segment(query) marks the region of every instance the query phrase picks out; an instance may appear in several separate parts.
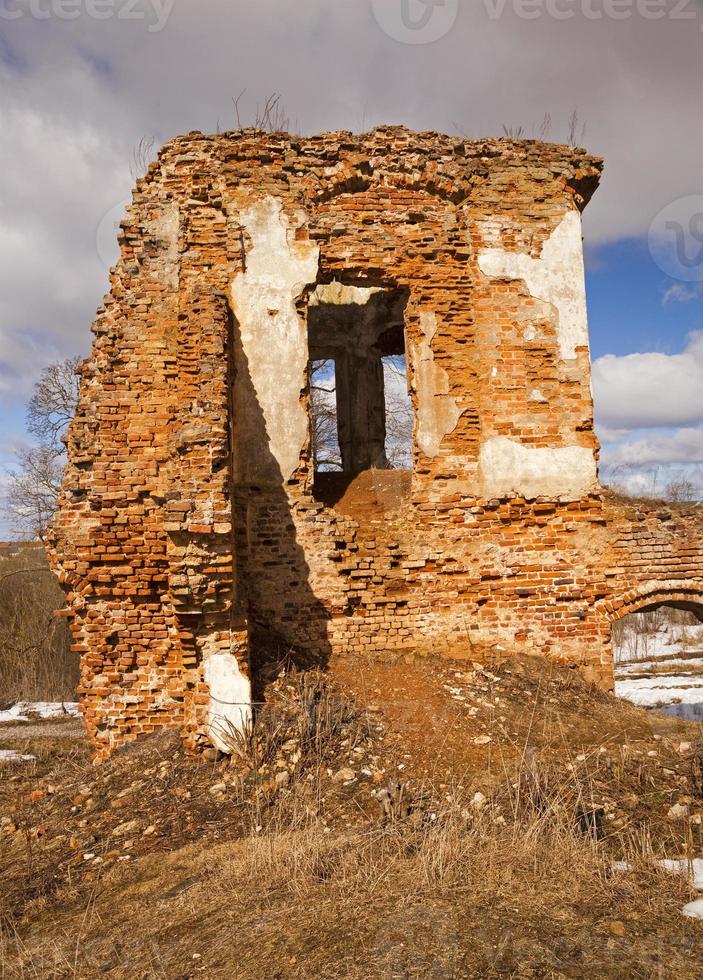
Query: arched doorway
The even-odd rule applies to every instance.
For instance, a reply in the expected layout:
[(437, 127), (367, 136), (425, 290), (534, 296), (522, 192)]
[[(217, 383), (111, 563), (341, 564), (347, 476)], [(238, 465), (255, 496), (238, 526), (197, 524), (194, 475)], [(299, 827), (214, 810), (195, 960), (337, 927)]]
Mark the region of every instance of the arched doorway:
[(692, 720), (703, 720), (703, 594), (688, 588), (684, 590), (659, 590), (633, 597), (621, 604), (610, 620), (616, 695), (644, 707)]

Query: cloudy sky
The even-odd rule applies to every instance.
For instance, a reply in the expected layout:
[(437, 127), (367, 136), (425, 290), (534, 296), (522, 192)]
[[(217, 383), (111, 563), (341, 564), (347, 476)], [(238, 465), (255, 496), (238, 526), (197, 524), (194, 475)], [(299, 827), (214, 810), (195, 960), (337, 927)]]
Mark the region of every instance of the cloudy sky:
[(114, 259), (114, 227), (131, 188), (130, 162), (139, 139), (152, 136), (156, 145), (181, 132), (234, 127), (233, 98), (246, 88), (239, 107), (245, 122), (270, 92), (281, 92), (292, 126), (302, 132), (344, 128), (359, 131), (385, 122), (480, 137), (518, 126), (535, 136), (546, 112), (552, 117), (549, 139), (566, 140), (571, 113), (577, 110), (583, 145), (606, 158), (606, 176), (585, 218), (589, 302), (597, 414), (608, 472), (622, 483), (647, 489), (685, 471), (703, 487), (703, 201), (703, 132), (699, 121), (703, 67), (703, 4), (696, 0), (255, 0), (0, 0), (0, 481), (11, 464), (14, 449), (24, 438), (24, 405), (42, 366), (58, 358), (88, 352), (90, 322), (105, 290), (108, 264)]

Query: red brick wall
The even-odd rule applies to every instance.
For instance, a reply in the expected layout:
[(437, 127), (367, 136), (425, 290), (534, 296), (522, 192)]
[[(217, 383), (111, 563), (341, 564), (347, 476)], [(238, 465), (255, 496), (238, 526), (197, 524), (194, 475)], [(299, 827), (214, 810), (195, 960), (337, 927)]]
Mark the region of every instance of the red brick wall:
[[(595, 489), (582, 499), (481, 499), (477, 481), (478, 452), (484, 439), (502, 435), (530, 447), (580, 446), (595, 454), (588, 348), (567, 362), (559, 357), (556, 312), (533, 298), (523, 280), (489, 279), (479, 270), (478, 255), (500, 233), (501, 247), (536, 256), (567, 212), (583, 208), (597, 184), (601, 162), (574, 148), (506, 140), (472, 141), (395, 129), (354, 137), (344, 132), (303, 139), (248, 131), (211, 137), (193, 133), (167, 144), (135, 191), (120, 237), (121, 253), (104, 307), (98, 312), (92, 356), (83, 364), (80, 405), (68, 437), (69, 463), (50, 541), (52, 563), (68, 593), (75, 647), (82, 657), (81, 697), (89, 733), (101, 753), (163, 725), (182, 727), (191, 746), (207, 736), (203, 652), (233, 650), (244, 673), (290, 648), (324, 662), (339, 652), (397, 650), (478, 658), (506, 650), (538, 651), (576, 665), (606, 685), (610, 678), (610, 621), (655, 597), (697, 601), (703, 587), (703, 554), (698, 509), (619, 502)], [(406, 336), (411, 350), (422, 342), (421, 316), (431, 310), (437, 324), (430, 350), (459, 418), (430, 458), (416, 446), (412, 478), (384, 475), (358, 485), (356, 498), (334, 508), (313, 497), (309, 442), (291, 479), (234, 486), (233, 461), (239, 425), (232, 392), (246, 380), (237, 361), (238, 326), (229, 301), (232, 280), (246, 269), (252, 243), (239, 217), (243, 206), (266, 195), (280, 201), (297, 239), (319, 245), (319, 279), (408, 289)], [(313, 284), (301, 284), (300, 318)], [(530, 400), (536, 386), (544, 400)]]

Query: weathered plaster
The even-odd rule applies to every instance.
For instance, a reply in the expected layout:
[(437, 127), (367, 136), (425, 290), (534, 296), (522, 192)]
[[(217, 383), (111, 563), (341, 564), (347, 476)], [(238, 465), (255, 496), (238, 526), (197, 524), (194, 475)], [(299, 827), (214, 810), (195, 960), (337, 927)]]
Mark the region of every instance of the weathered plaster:
[(204, 656), (204, 679), (209, 689), (208, 716), (207, 723), (209, 736), (213, 744), (223, 752), (232, 752), (231, 737), (227, 738), (232, 730), (241, 731), (251, 722), (251, 685), (249, 679), (242, 674), (235, 654), (227, 651), (216, 650)]
[(528, 499), (543, 496), (571, 500), (579, 499), (595, 488), (597, 481), (596, 463), (592, 450), (586, 447), (573, 446), (556, 448), (528, 447), (506, 437), (491, 437), (484, 442), (480, 449), (478, 474), (481, 494), (486, 497), (500, 497), (513, 492)]
[(365, 305), (374, 293), (383, 292), (383, 287), (361, 287), (349, 285), (334, 280), (330, 283), (318, 285), (309, 300), (309, 306), (326, 305)]
[(420, 314), (420, 324), (422, 331), (422, 338), (419, 345), (411, 347), (413, 370), (413, 386), (416, 394), (417, 414), (417, 424), (416, 439), (419, 449), (428, 457), (437, 456), (443, 438), (454, 430), (462, 413), (455, 398), (449, 395), (449, 379), (446, 371), (435, 362), (431, 344), (437, 329), (436, 313), (427, 311)]
[[(246, 472), (238, 472), (238, 478), (249, 481), (259, 479), (275, 482), (288, 480), (298, 467), (302, 450), (308, 437), (308, 419), (300, 394), (304, 387), (308, 358), (306, 325), (296, 312), (296, 301), (317, 276), (319, 247), (310, 241), (295, 239), (295, 232), (278, 199), (266, 196), (242, 211), (240, 220), (252, 243), (246, 257), (246, 269), (237, 275), (231, 285), (232, 307), (237, 321), (242, 355), (237, 369), (248, 376), (255, 404), (247, 404), (238, 437), (247, 445), (247, 426), (255, 441), (260, 430), (254, 422), (263, 421), (267, 446), (253, 446), (249, 452), (240, 454), (239, 461), (246, 455)], [(245, 379), (239, 379), (241, 389)]]
[(543, 247), (540, 257), (535, 259), (524, 253), (506, 251), (500, 248), (489, 248), (479, 253), (478, 266), (488, 278), (499, 279), (524, 280), (532, 296), (554, 307), (558, 313), (557, 334), (561, 359), (566, 360), (575, 359), (577, 347), (588, 347), (588, 334), (581, 222), (579, 211), (568, 211)]

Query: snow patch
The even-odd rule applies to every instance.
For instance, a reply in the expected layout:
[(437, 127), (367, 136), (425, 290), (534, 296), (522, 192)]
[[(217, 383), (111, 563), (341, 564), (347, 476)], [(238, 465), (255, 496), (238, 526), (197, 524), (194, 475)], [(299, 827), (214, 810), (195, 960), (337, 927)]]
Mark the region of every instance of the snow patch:
[(79, 717), (79, 706), (77, 702), (24, 702), (17, 703), (9, 709), (0, 712), (0, 722), (18, 723), (67, 717)]
[(682, 874), (690, 878), (693, 888), (699, 891), (703, 891), (703, 859), (697, 858), (690, 861), (683, 859), (679, 860), (675, 859), (665, 859), (657, 862), (661, 867), (670, 872)]
[(639, 706), (648, 707), (675, 702), (691, 704), (703, 702), (703, 676), (696, 677), (676, 675), (663, 676), (659, 675), (644, 678), (616, 680), (615, 687), (616, 696), (623, 698)]
[(35, 756), (28, 754), (23, 754), (13, 749), (0, 749), (0, 763), (26, 762), (35, 761)]
[(684, 916), (697, 919), (703, 919), (703, 899), (699, 899), (685, 905), (682, 911)]

